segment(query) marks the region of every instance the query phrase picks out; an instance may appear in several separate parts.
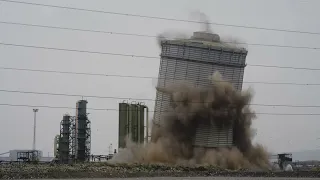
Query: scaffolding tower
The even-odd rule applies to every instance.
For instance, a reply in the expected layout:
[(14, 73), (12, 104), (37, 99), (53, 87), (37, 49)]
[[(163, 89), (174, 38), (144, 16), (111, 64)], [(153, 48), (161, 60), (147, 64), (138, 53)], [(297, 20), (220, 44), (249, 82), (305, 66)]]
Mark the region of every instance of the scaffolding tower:
[(77, 101), (76, 116), (64, 115), (62, 120), (60, 124), (60, 128), (59, 143), (57, 149), (57, 153), (58, 159), (60, 163), (81, 162), (90, 161), (91, 145), (91, 123), (87, 116), (86, 107), (87, 101), (83, 100)]
[(63, 117), (63, 119), (60, 124), (60, 133), (58, 151), (59, 157), (59, 161), (62, 163), (68, 163), (70, 158), (70, 148), (71, 130), (71, 126), (70, 115), (66, 114)]
[(76, 122), (76, 118), (77, 117), (73, 116), (70, 118), (71, 124), (71, 131), (70, 144), (69, 149), (70, 147), (70, 160), (73, 162), (75, 162), (76, 156), (76, 125), (75, 120)]
[(83, 162), (88, 161), (90, 160), (91, 144), (91, 123), (89, 119), (88, 120), (87, 115), (82, 115), (78, 117), (78, 127), (77, 132), (78, 130), (77, 137), (77, 153), (76, 160), (79, 162)]
[(77, 162), (83, 162), (88, 161), (90, 160), (91, 146), (91, 123), (87, 115), (87, 103), (89, 103), (85, 100), (81, 100), (77, 102), (76, 107), (75, 128), (75, 158)]

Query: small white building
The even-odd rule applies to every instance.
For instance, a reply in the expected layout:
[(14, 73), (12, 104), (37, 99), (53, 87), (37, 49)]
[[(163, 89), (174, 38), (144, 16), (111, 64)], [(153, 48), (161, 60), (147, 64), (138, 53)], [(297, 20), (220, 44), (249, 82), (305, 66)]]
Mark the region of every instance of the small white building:
[[(30, 158), (30, 160), (33, 154), (34, 154), (39, 161), (43, 156), (43, 152), (39, 150), (10, 150), (9, 153), (9, 160), (12, 161), (17, 161), (22, 159), (20, 158)], [(28, 156), (30, 157), (27, 157)]]

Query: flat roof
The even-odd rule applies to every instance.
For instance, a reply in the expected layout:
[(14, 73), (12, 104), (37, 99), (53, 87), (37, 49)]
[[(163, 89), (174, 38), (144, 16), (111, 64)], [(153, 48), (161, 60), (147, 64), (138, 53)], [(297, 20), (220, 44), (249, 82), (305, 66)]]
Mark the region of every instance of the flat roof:
[(179, 45), (183, 45), (195, 47), (204, 48), (209, 48), (213, 49), (229, 51), (233, 52), (246, 53), (248, 52), (247, 49), (230, 45), (231, 44), (220, 42), (208, 41), (193, 39), (180, 39), (178, 40), (164, 40), (160, 42), (162, 43), (175, 44)]

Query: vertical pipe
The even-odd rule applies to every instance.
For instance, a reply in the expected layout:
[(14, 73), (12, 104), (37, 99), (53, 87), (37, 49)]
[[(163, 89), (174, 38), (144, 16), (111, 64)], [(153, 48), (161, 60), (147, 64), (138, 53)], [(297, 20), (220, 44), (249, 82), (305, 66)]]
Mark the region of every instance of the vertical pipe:
[(146, 112), (146, 143), (148, 143), (149, 137), (149, 116), (148, 113), (149, 115), (149, 110), (147, 106), (145, 106)]
[(132, 109), (131, 104), (128, 104), (128, 132), (127, 136), (129, 136), (126, 138), (131, 140), (132, 134), (131, 136), (132, 129), (131, 131), (132, 125), (132, 111), (131, 113)]
[(33, 136), (33, 146), (32, 147), (34, 151), (36, 148), (36, 111), (37, 113), (38, 109), (33, 109), (34, 115), (34, 121)]
[(138, 102), (136, 111), (137, 115), (137, 122), (136, 120), (137, 124), (136, 123), (137, 129), (136, 127), (137, 131), (136, 129), (137, 138), (137, 142), (140, 143), (141, 143), (141, 139), (140, 134), (141, 125), (140, 121), (141, 119), (141, 115), (140, 108), (141, 110), (141, 106)]
[(119, 109), (118, 124), (118, 148), (120, 148), (121, 144), (121, 116), (123, 109), (121, 107), (121, 103), (119, 103)]
[(37, 149), (36, 148), (36, 113), (34, 110), (34, 121), (33, 136), (33, 150)]
[(130, 129), (129, 124), (129, 114), (130, 116), (129, 111), (129, 104), (126, 104), (126, 114), (127, 112), (126, 121), (126, 134), (124, 135), (128, 136), (129, 132), (129, 127)]
[(77, 160), (78, 156), (78, 128), (79, 112), (79, 100), (76, 104), (76, 111), (75, 124), (74, 131), (75, 131), (74, 148), (75, 152), (74, 157), (75, 155), (75, 161)]
[(125, 148), (126, 143), (126, 139), (129, 131), (129, 125), (128, 120), (129, 116), (129, 112), (128, 108), (129, 108), (128, 104), (123, 102), (124, 103), (119, 103), (119, 145), (118, 143), (119, 148)]

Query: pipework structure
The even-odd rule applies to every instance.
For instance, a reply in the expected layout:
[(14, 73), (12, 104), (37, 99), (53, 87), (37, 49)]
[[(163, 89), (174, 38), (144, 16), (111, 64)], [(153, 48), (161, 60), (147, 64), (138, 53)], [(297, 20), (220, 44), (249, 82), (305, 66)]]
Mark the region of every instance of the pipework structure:
[(34, 127), (33, 132), (34, 130), (33, 135), (33, 143), (32, 148), (35, 152), (36, 148), (36, 113), (37, 113), (39, 109), (33, 109), (34, 115)]
[[(246, 49), (221, 42), (219, 34), (214, 34), (207, 32), (194, 32), (192, 37), (190, 39), (170, 40), (161, 40), (161, 56), (157, 86), (160, 88), (164, 88), (171, 84), (183, 81), (188, 82), (198, 87), (206, 87), (211, 86), (211, 82), (209, 78), (216, 70), (221, 74), (223, 78), (233, 84), (234, 88), (240, 91), (243, 83), (244, 69), (246, 65), (246, 57), (248, 52)], [(197, 127), (195, 136), (193, 140), (194, 147), (210, 148), (229, 147), (233, 146), (233, 127), (225, 128), (218, 128), (215, 124), (208, 125), (200, 125)], [(157, 90), (156, 97), (154, 120), (157, 126), (163, 125), (162, 122), (163, 114), (169, 110), (171, 99), (169, 95), (161, 92)]]
[(91, 123), (87, 115), (87, 101), (85, 100), (81, 100), (77, 102), (76, 107), (76, 134), (76, 151), (75, 157), (77, 161), (81, 162), (88, 161), (90, 160), (91, 144)]
[(64, 115), (62, 120), (60, 124), (60, 133), (58, 141), (55, 138), (55, 144), (58, 143), (58, 145), (55, 145), (55, 149), (57, 149), (57, 158), (60, 163), (81, 162), (85, 162), (90, 160), (91, 142), (91, 123), (88, 118), (86, 109), (87, 101), (85, 100), (79, 100), (76, 105), (76, 116), (71, 116), (67, 114)]
[(58, 154), (59, 145), (60, 133), (58, 136), (57, 134), (54, 138), (54, 156), (56, 159), (59, 155)]
[(121, 103), (119, 103), (119, 133), (118, 148), (121, 149), (126, 147), (126, 138), (130, 138), (133, 142), (141, 144), (146, 143), (148, 142), (149, 138), (149, 122), (148, 118), (149, 114), (148, 113), (149, 109), (148, 108), (144, 103), (138, 102), (126, 103), (125, 101)]
[(70, 159), (71, 134), (71, 126), (72, 126), (70, 117), (71, 117), (70, 115), (66, 114), (63, 117), (63, 118), (60, 123), (60, 134), (58, 142), (59, 143), (57, 152), (58, 154), (60, 164), (61, 163), (69, 163)]

